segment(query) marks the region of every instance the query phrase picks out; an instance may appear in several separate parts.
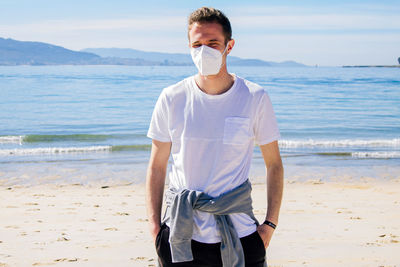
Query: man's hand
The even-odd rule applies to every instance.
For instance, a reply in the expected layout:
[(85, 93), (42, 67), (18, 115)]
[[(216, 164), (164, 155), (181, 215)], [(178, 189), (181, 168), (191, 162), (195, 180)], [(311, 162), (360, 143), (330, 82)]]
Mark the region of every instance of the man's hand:
[(262, 224), (257, 227), (257, 229), (258, 233), (263, 241), (264, 242), (264, 246), (266, 249), (269, 245), (271, 239), (274, 232), (274, 229), (271, 227), (265, 224)]
[(149, 224), (150, 232), (151, 235), (153, 239), (153, 241), (155, 241), (158, 234), (161, 228), (159, 224)]

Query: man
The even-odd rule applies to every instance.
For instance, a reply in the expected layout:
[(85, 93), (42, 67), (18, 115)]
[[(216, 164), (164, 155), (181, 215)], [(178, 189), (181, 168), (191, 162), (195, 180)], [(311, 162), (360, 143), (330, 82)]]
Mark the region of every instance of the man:
[[(216, 9), (203, 7), (193, 12), (189, 17), (188, 26), (189, 45), (194, 63), (199, 73), (163, 90), (156, 104), (147, 136), (152, 138), (152, 147), (146, 180), (146, 200), (150, 232), (156, 243), (159, 266), (266, 266), (265, 253), (277, 224), (283, 189), (283, 169), (277, 141), (280, 136), (271, 103), (267, 94), (262, 88), (227, 71), (226, 58), (234, 46), (230, 22), (222, 12)], [(267, 188), (268, 198), (266, 220), (264, 224), (259, 225), (252, 212), (250, 190), (248, 175), (255, 141), (260, 147), (267, 170)], [(169, 177), (169, 188), (166, 195), (167, 208), (162, 222), (161, 214), (165, 180), (170, 153), (172, 156)]]

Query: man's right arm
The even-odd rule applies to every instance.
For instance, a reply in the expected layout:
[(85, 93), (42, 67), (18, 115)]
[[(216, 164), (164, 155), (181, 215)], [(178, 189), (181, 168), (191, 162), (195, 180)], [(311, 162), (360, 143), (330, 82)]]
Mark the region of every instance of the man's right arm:
[(166, 174), (167, 166), (170, 153), (171, 149), (171, 142), (161, 142), (153, 139), (152, 144), (151, 154), (148, 167), (146, 178), (146, 201), (147, 213), (149, 224), (150, 232), (154, 241), (160, 229), (162, 204)]

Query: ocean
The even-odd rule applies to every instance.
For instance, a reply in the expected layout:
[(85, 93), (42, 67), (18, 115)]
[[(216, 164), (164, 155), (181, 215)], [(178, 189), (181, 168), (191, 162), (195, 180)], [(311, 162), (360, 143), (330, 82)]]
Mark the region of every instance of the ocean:
[[(114, 184), (144, 183), (151, 142), (146, 134), (154, 105), (162, 89), (195, 73), (196, 67), (144, 66), (1, 66), (0, 71), (0, 185), (30, 185), (48, 183), (77, 183), (82, 184), (97, 182)], [(229, 71), (263, 86), (270, 96), (274, 107), (282, 137), (279, 143), (285, 169), (285, 178), (293, 180), (378, 179), (400, 179), (400, 68), (350, 68), (328, 67), (284, 68), (258, 67), (230, 67)], [(265, 170), (259, 149), (255, 147), (250, 178), (257, 182), (265, 181)]]

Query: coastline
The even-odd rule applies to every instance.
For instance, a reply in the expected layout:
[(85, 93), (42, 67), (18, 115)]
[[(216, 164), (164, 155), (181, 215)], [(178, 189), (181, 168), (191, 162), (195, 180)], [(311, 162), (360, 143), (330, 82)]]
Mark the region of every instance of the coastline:
[[(63, 185), (47, 184), (28, 186), (0, 186), (0, 266), (67, 266), (79, 264), (79, 266), (156, 266), (156, 256), (153, 242), (148, 232), (144, 198), (144, 184), (134, 184), (115, 186), (110, 186), (103, 182), (87, 185), (67, 184)], [(302, 181), (286, 180), (284, 196), (279, 224), (267, 252), (269, 266), (396, 266), (400, 261), (400, 255), (395, 253), (400, 247), (400, 228), (398, 224), (400, 217), (400, 178), (384, 181), (370, 178), (354, 181), (328, 181), (312, 180)], [(266, 196), (264, 183), (253, 183), (253, 203), (255, 216), (261, 221), (265, 215)]]
[(356, 65), (354, 66), (341, 66), (344, 68), (400, 68), (400, 65)]

